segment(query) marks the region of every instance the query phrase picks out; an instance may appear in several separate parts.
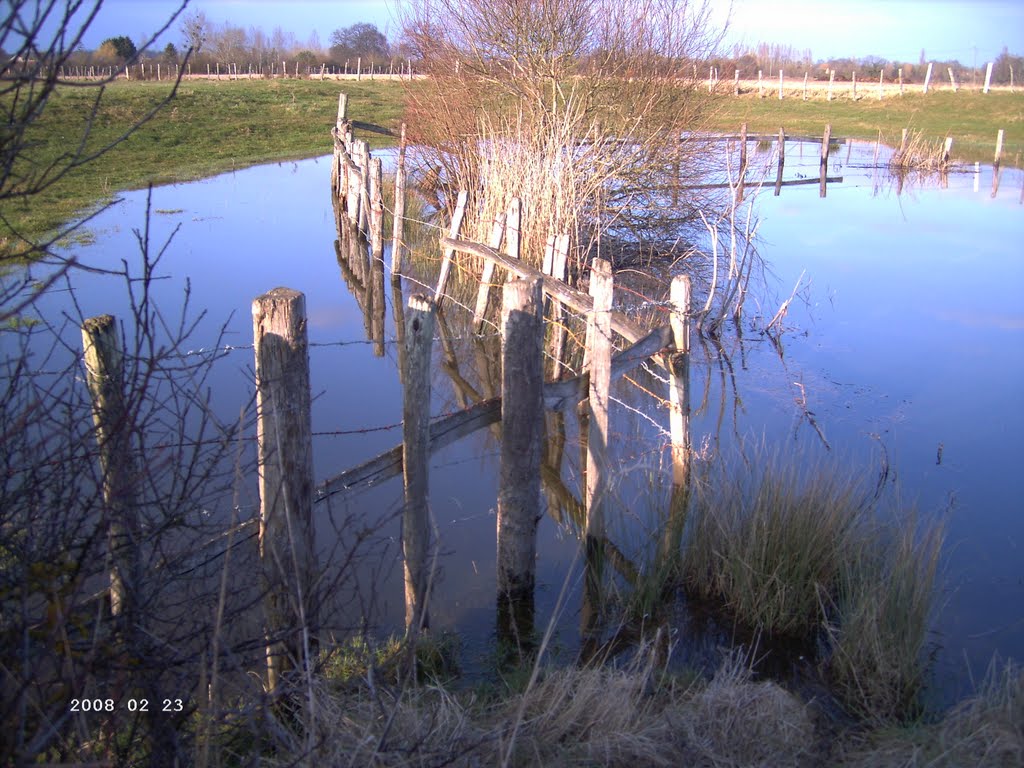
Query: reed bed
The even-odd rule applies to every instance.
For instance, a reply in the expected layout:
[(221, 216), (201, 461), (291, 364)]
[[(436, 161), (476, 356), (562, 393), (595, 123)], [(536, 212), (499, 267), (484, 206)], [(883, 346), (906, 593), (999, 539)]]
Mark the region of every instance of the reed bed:
[(938, 172), (948, 169), (950, 162), (945, 146), (945, 140), (931, 141), (927, 139), (921, 131), (911, 130), (906, 135), (897, 151), (890, 157), (889, 168), (895, 172), (906, 171)]

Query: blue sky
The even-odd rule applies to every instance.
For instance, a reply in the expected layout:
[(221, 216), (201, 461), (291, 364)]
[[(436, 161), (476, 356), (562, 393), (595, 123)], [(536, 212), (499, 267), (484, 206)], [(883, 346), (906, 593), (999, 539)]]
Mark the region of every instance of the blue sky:
[[(958, 59), (966, 65), (988, 61), (1008, 45), (1011, 53), (1024, 54), (1024, 1), (1009, 0), (734, 0), (728, 43), (737, 42), (753, 45), (763, 42), (791, 45), (799, 50), (810, 48), (815, 58), (876, 55), (889, 59), (916, 61), (923, 48), (930, 59)], [(325, 44), (332, 30), (359, 22), (373, 23), (392, 37), (397, 31), (398, 0), (191, 0), (186, 13), (202, 10), (213, 22), (259, 27), (269, 34), (277, 25), (294, 34), (299, 43), (307, 42), (314, 31)], [(85, 40), (86, 47), (95, 47), (107, 37), (126, 34), (138, 42), (161, 26), (178, 3), (171, 0), (106, 0), (101, 15)], [(161, 42), (181, 42), (178, 22)], [(715, 3), (721, 20), (728, 2)]]

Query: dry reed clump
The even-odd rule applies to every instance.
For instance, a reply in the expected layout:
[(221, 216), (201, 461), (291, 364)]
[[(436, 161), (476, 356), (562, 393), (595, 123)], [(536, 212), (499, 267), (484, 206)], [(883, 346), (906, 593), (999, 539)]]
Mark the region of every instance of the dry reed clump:
[(949, 168), (949, 160), (944, 140), (933, 142), (926, 139), (921, 131), (907, 131), (898, 149), (889, 160), (889, 169), (896, 172), (908, 171), (939, 172)]
[(856, 768), (866, 768), (878, 766), (900, 766), (906, 768), (957, 768), (968, 765), (980, 768), (1014, 768), (1024, 764), (1024, 671), (1014, 662), (1001, 667), (993, 665), (978, 694), (963, 701), (952, 709), (937, 723), (869, 733), (844, 750), (841, 764)]

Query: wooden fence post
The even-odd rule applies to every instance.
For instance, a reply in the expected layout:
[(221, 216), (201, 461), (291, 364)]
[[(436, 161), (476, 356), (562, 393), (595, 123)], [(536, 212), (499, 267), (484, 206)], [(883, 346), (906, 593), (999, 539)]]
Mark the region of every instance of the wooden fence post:
[(734, 96), (739, 96), (739, 78), (740, 70), (736, 68), (734, 75)]
[(674, 349), (668, 360), (670, 399), (670, 426), (672, 469), (672, 490), (669, 514), (662, 541), (662, 562), (671, 567), (678, 556), (684, 529), (689, 497), (689, 485), (691, 460), (689, 370), (690, 343), (689, 324), (689, 314), (691, 297), (691, 282), (687, 275), (677, 275), (672, 279), (670, 300), (673, 307), (671, 319)]
[(879, 78), (878, 95), (878, 100), (882, 100), (884, 93), (884, 70), (880, 72)]
[(137, 473), (132, 450), (131, 421), (124, 402), (123, 349), (116, 319), (108, 314), (86, 319), (81, 328), (87, 383), (92, 403), (92, 412), (98, 446), (103, 496), (107, 514), (107, 541), (110, 572), (110, 606), (112, 615), (131, 614), (140, 589), (141, 569), (138, 549), (140, 544), (136, 508), (136, 484)]
[[(474, 311), (473, 327), (477, 333), (481, 333), (486, 316), (486, 312), (495, 266), (493, 261), (485, 260), (482, 269), (482, 273)], [(496, 250), (500, 249), (505, 233), (507, 215), (503, 213), (495, 218), (489, 238), (488, 245)]]
[(776, 182), (774, 190), (774, 196), (779, 196), (781, 189), (783, 178), (783, 171), (785, 159), (785, 137), (784, 128), (780, 127), (778, 139), (778, 166)]
[[(562, 371), (562, 357), (564, 353), (566, 334), (565, 320), (566, 314), (564, 306), (558, 301), (551, 301), (551, 335), (549, 353), (552, 359), (552, 379), (558, 379)], [(549, 276), (565, 282), (570, 242), (569, 234), (562, 234), (555, 238), (552, 261)]]
[(586, 530), (588, 539), (597, 540), (604, 538), (604, 523), (603, 504), (609, 476), (606, 458), (608, 438), (608, 416), (612, 347), (611, 312), (613, 292), (613, 280), (610, 261), (595, 258), (592, 263), (589, 294), (593, 299), (593, 309), (588, 320), (587, 357), (590, 376), (589, 388), (589, 433), (587, 457), (587, 486), (586, 490), (587, 516)]
[(999, 129), (997, 135), (996, 145), (994, 159), (994, 171), (998, 171), (1000, 164), (1004, 138), (1004, 129)]
[(370, 210), (370, 152), (368, 140), (359, 140), (355, 142), (357, 146), (358, 162), (361, 172), (361, 184), (359, 192), (360, 199), (359, 212), (359, 229), (365, 236), (369, 236)]
[(742, 202), (744, 195), (745, 177), (747, 166), (747, 122), (741, 124), (740, 139), (740, 148), (739, 171), (737, 186), (735, 194), (736, 202), (738, 203)]
[(857, 88), (856, 71), (853, 71), (852, 76), (852, 101), (858, 101), (857, 92)]
[(421, 294), (414, 294), (409, 298), (404, 320), (405, 368), (402, 372), (403, 394), (403, 464), (404, 498), (402, 534), (407, 632), (414, 634), (429, 627), (428, 602), (430, 535), (429, 508), (429, 429), (431, 394), (431, 358), (435, 321), (435, 303)]
[(758, 69), (758, 82), (759, 98), (764, 98), (764, 89), (762, 79), (762, 70)]
[(827, 124), (824, 131), (822, 142), (820, 168), (820, 186), (819, 193), (822, 198), (826, 197), (827, 173), (827, 169), (829, 150), (831, 126)]
[(933, 67), (933, 62), (929, 62), (927, 66), (923, 89), (924, 94), (928, 93)]
[(954, 74), (952, 67), (947, 67), (947, 70), (953, 92), (957, 93), (958, 90)]
[(260, 507), (259, 549), (266, 585), (268, 689), (275, 689), (284, 670), (313, 663), (310, 655), (314, 649), (318, 601), (314, 598), (317, 564), (312, 513), (314, 481), (312, 456), (309, 364), (305, 299), (303, 293), (287, 288), (277, 288), (253, 300), (257, 420), (257, 443)]
[(808, 99), (807, 90), (808, 74), (809, 73), (805, 72), (803, 83), (803, 96), (802, 100), (806, 101)]
[(370, 163), (370, 193), (369, 197), (370, 205), (370, 226), (371, 258), (375, 264), (378, 260), (383, 264), (383, 228), (384, 212), (382, 162), (381, 158), (373, 158)]
[(780, 101), (784, 99), (784, 73), (782, 68), (780, 68), (779, 73), (779, 88), (778, 97)]
[(343, 129), (344, 124), (347, 120), (347, 111), (348, 95), (344, 92), (339, 94), (338, 110), (337, 112), (336, 125), (340, 133)]
[(401, 273), (404, 242), (404, 227), (406, 195), (406, 179), (405, 164), (406, 142), (406, 123), (401, 123), (399, 149), (396, 168), (393, 220), (393, 231), (391, 269), (393, 279)]
[(514, 279), (504, 283), (501, 326), (503, 347), (501, 420), (502, 424), (501, 459), (497, 509), (497, 583), (499, 607), (508, 606), (521, 638), (532, 634), (532, 615), (535, 575), (536, 529), (541, 515), (540, 500), (540, 470), (544, 427), (542, 342), (543, 338), (543, 294), (541, 280)]
[(827, 91), (827, 101), (833, 101), (833, 86), (834, 82), (835, 70), (830, 68), (829, 73), (829, 83)]
[[(444, 252), (434, 299), (436, 303), (440, 306), (449, 274), (452, 260), (455, 254), (455, 248), (446, 248)], [(462, 190), (459, 194), (450, 227), (450, 238), (457, 239), (464, 219), (468, 198), (468, 190)]]
[(988, 62), (986, 69), (985, 81), (983, 91), (985, 94), (989, 93), (993, 68), (993, 62)]

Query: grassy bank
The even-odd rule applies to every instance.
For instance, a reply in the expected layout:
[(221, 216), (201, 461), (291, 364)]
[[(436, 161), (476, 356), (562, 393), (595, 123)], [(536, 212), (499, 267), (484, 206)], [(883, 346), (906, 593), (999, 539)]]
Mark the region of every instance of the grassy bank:
[(1024, 150), (1024, 93), (997, 92), (986, 94), (975, 91), (924, 93), (914, 93), (877, 100), (871, 90), (856, 102), (846, 98), (829, 101), (822, 99), (804, 101), (799, 97), (788, 96), (781, 102), (769, 89), (764, 100), (755, 93), (721, 96), (714, 100), (710, 127), (723, 131), (737, 132), (742, 122), (747, 122), (749, 132), (776, 134), (781, 126), (791, 135), (821, 136), (826, 123), (831, 124), (831, 136), (876, 140), (880, 132), (883, 143), (899, 147), (902, 128), (919, 131), (925, 139), (935, 140), (950, 136), (954, 139), (952, 153), (955, 160), (993, 162), (997, 130), (1004, 129), (1003, 163), (1020, 166)]
[[(330, 152), (329, 128), (333, 125), (339, 91), (349, 92), (351, 118), (394, 128), (400, 120), (405, 84), (392, 81), (245, 80), (217, 81), (183, 82), (175, 99), (130, 139), (79, 171), (75, 171), (29, 202), (6, 201), (3, 212), (17, 230), (34, 237), (52, 230), (84, 210), (124, 190), (162, 183), (187, 181), (260, 163), (308, 157)], [(708, 128), (734, 133), (745, 120), (751, 132), (776, 133), (781, 125), (792, 135), (820, 135), (826, 122), (831, 123), (833, 136), (876, 139), (880, 129), (884, 142), (898, 146), (902, 127), (913, 128), (929, 141), (954, 136), (953, 155), (960, 160), (991, 162), (997, 129), (1005, 129), (1004, 162), (1019, 165), (1024, 148), (1024, 94), (963, 92), (906, 95), (881, 101), (871, 98), (803, 101), (799, 98), (758, 98), (757, 94), (715, 96)], [(34, 147), (25, 162), (44, 168), (78, 140), (96, 94), (93, 89), (63, 88), (54, 95), (29, 135)], [(154, 82), (119, 82), (107, 89), (94, 123), (90, 145), (93, 149), (111, 141), (168, 95), (170, 84)], [(380, 144), (388, 139), (364, 132), (364, 137)], [(0, 223), (0, 242), (11, 233)]]
[[(17, 230), (36, 236), (52, 230), (92, 206), (110, 199), (116, 192), (157, 184), (192, 180), (260, 163), (301, 158), (330, 153), (330, 130), (335, 120), (339, 87), (336, 83), (296, 80), (243, 80), (235, 81), (191, 81), (182, 83), (175, 98), (128, 140), (80, 170), (71, 173), (30, 201), (6, 201), (3, 212)], [(29, 137), (34, 147), (22, 167), (44, 168), (73, 147), (82, 133), (96, 95), (95, 89), (62, 88), (49, 101), (42, 117), (32, 126)], [(141, 119), (172, 91), (170, 84), (156, 82), (120, 82), (107, 89), (93, 125), (88, 150), (94, 150), (116, 139), (130, 124)], [(343, 84), (350, 96), (350, 117), (382, 125), (395, 125), (401, 106), (402, 85), (381, 81)], [(10, 235), (0, 223), (0, 239)], [(363, 135), (373, 142), (374, 134)]]

